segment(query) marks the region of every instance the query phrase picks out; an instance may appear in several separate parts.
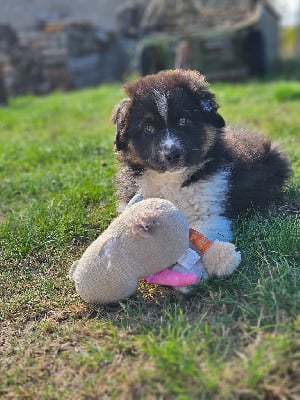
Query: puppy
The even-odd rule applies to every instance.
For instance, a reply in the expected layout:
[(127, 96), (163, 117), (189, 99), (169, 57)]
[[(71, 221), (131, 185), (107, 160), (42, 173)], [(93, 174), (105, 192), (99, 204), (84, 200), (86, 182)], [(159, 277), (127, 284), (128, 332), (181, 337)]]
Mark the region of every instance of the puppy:
[(117, 126), (115, 145), (120, 167), (116, 178), (120, 212), (136, 193), (141, 193), (145, 198), (160, 197), (174, 202), (184, 213), (191, 227), (203, 233), (211, 239), (232, 240), (232, 219), (242, 212), (254, 207), (257, 208), (266, 205), (279, 194), (290, 173), (289, 165), (285, 157), (265, 138), (245, 130), (225, 126), (225, 121), (219, 113), (215, 97), (210, 91), (204, 76), (197, 71), (170, 70), (140, 78), (124, 86), (128, 97), (120, 102), (113, 111), (112, 120)]

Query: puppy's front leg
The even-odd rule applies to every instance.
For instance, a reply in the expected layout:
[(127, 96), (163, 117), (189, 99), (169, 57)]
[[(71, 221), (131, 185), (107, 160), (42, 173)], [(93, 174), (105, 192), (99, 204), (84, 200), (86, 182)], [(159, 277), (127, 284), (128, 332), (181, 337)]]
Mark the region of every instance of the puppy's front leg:
[[(212, 241), (216, 241), (228, 242), (232, 241), (233, 237), (232, 226), (232, 221), (224, 216), (215, 216), (212, 218), (208, 218), (204, 221), (200, 220), (190, 225), (192, 229), (193, 228), (197, 231), (203, 234)], [(204, 268), (204, 272), (203, 277), (205, 279), (218, 275), (215, 268), (210, 265), (206, 264), (202, 257), (201, 261)], [(198, 250), (193, 247), (191, 243), (191, 247), (195, 250)]]
[(224, 216), (218, 215), (214, 215), (214, 216), (199, 220), (190, 224), (190, 228), (192, 228), (205, 235), (209, 239), (213, 241), (217, 240), (222, 241), (232, 241), (233, 239), (232, 224), (231, 220)]

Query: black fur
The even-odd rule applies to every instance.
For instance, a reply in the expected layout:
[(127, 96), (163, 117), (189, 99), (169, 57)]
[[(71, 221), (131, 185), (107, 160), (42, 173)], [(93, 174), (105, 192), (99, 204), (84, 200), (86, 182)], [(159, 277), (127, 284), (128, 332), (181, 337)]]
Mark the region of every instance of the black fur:
[(286, 158), (280, 150), (273, 145), (269, 140), (262, 136), (250, 132), (243, 129), (231, 128), (225, 137), (225, 159), (231, 163), (232, 167), (231, 183), (230, 192), (228, 198), (228, 211), (229, 215), (234, 216), (248, 209), (254, 209), (265, 206), (277, 197), (282, 190), (284, 184), (291, 174), (290, 166)]
[[(203, 75), (196, 71), (170, 70), (146, 76), (124, 86), (128, 97), (114, 109), (112, 120), (117, 126), (115, 145), (120, 165), (120, 171), (117, 177), (119, 197), (126, 202), (137, 192), (137, 180), (148, 168), (162, 173), (186, 168), (188, 174), (182, 186), (188, 186), (208, 177), (227, 165), (232, 171), (226, 210), (228, 215), (234, 216), (250, 208), (265, 205), (279, 194), (290, 173), (289, 165), (285, 157), (263, 137), (241, 129), (225, 127), (225, 121), (219, 113), (215, 97), (208, 89), (208, 85)], [(168, 105), (167, 122), (158, 111), (156, 93), (164, 94)], [(162, 138), (166, 136), (166, 132), (171, 132), (172, 137), (176, 138), (175, 144), (169, 147), (166, 151), (162, 145)]]

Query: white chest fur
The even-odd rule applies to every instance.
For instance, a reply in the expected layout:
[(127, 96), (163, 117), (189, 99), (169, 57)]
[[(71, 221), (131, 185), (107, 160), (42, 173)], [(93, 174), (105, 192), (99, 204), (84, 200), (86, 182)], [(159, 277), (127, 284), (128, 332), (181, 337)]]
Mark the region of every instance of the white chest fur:
[(173, 172), (158, 173), (154, 171), (146, 171), (140, 180), (140, 190), (144, 198), (155, 197), (165, 198), (171, 201), (183, 211), (191, 227), (192, 227), (203, 233), (213, 240), (217, 239), (222, 240), (232, 240), (231, 221), (224, 217), (225, 204), (229, 186), (229, 178), (230, 172), (228, 168), (220, 171), (205, 180), (198, 181), (188, 186), (181, 187), (186, 178), (186, 174), (185, 170)]

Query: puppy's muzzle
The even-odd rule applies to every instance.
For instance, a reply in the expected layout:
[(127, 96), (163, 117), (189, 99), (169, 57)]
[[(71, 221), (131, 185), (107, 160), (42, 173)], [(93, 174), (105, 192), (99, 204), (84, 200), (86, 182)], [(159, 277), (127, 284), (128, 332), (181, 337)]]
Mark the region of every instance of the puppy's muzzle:
[(183, 147), (181, 142), (178, 137), (167, 129), (166, 131), (162, 132), (162, 138), (156, 148), (156, 157), (161, 168), (166, 169), (172, 169), (177, 167), (180, 165), (183, 158)]
[(162, 145), (161, 150), (161, 154), (162, 160), (167, 162), (169, 164), (177, 164), (179, 161), (181, 157), (182, 153), (181, 148), (177, 145), (170, 146)]

